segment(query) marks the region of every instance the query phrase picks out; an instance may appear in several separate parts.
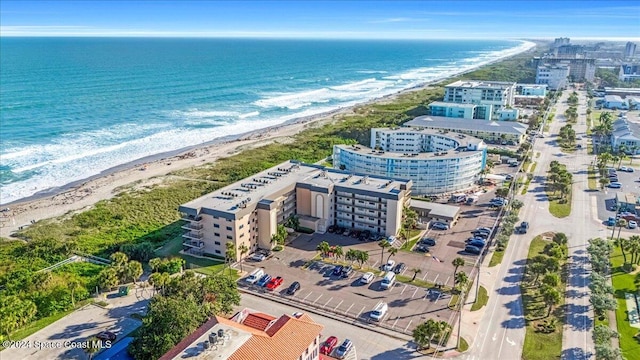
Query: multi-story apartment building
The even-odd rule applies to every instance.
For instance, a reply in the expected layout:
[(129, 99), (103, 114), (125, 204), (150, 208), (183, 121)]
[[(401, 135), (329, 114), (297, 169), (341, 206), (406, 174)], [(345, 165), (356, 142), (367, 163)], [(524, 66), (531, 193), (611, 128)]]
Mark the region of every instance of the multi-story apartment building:
[(559, 38), (555, 38), (554, 43), (554, 47), (557, 47), (570, 44), (570, 38), (565, 37), (561, 37)]
[(483, 140), (487, 143), (493, 144), (518, 145), (525, 140), (526, 136), (527, 126), (519, 122), (507, 121), (491, 121), (467, 119), (461, 119), (431, 116), (420, 116), (404, 123), (403, 126), (424, 129), (430, 129), (455, 132), (472, 136)]
[(371, 132), (371, 148), (358, 145), (335, 145), (333, 153), (334, 166), (357, 173), (411, 180), (413, 184), (412, 193), (422, 195), (439, 194), (468, 188), (472, 186), (486, 165), (486, 146), (482, 140), (461, 134), (447, 134), (433, 130), (422, 130), (411, 128), (390, 129), (386, 128), (373, 128)]
[(522, 96), (546, 96), (548, 86), (544, 84), (516, 84), (516, 94)]
[(569, 77), (571, 81), (593, 81), (595, 77), (596, 64), (594, 58), (570, 58), (548, 57), (533, 59), (533, 64), (536, 68), (540, 65), (558, 65), (563, 64), (569, 66)]
[(624, 58), (630, 59), (634, 57), (635, 56), (636, 48), (636, 44), (632, 42), (627, 42), (625, 47)]
[(187, 252), (224, 257), (226, 242), (234, 243), (238, 260), (241, 255), (238, 249), (243, 244), (252, 252), (257, 249), (270, 249), (272, 236), (276, 233), (277, 225), (284, 222), (292, 215), (297, 215), (300, 225), (323, 233), (329, 225), (333, 225), (371, 231), (389, 236), (398, 234), (401, 224), (402, 210), (410, 197), (412, 185), (411, 181), (363, 175), (292, 161), (288, 161), (179, 206), (179, 210), (186, 221), (183, 245)]
[(460, 80), (445, 86), (445, 93), (443, 102), (482, 105), (487, 106), (486, 111), (491, 115), (479, 116), (477, 118), (491, 119), (498, 120), (499, 116), (500, 110), (514, 106), (515, 84), (517, 83), (507, 82), (474, 81), (470, 80)]
[(555, 65), (543, 64), (538, 66), (536, 72), (536, 84), (542, 84), (547, 85), (549, 89), (554, 90), (563, 89), (566, 85), (568, 80), (570, 69), (567, 64), (559, 64)]
[(268, 314), (262, 313), (249, 309), (244, 309), (229, 319), (219, 316), (213, 317), (177, 344), (160, 358), (160, 360), (176, 360), (188, 358), (195, 358), (205, 360), (248, 360), (267, 359), (290, 360), (320, 360), (320, 339), (323, 325), (316, 323), (306, 312), (300, 315), (292, 316), (285, 314), (277, 318)]
[(430, 109), (430, 114), (434, 116), (439, 116), (453, 118), (478, 119), (491, 120), (492, 112), (492, 105), (469, 104), (445, 102), (437, 101), (439, 102), (433, 102), (428, 105)]
[(620, 80), (624, 82), (628, 82), (640, 79), (640, 65), (636, 64), (625, 64), (620, 66), (619, 75), (619, 80)]

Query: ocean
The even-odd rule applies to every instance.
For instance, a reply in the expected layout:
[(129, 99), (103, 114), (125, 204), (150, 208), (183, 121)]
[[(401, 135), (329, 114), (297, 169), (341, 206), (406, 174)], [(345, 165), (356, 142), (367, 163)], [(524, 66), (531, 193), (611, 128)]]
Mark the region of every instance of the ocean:
[(99, 174), (104, 171), (145, 157), (198, 145), (215, 140), (354, 105), (462, 72), (529, 47), (530, 43), (518, 41), (400, 41), (328, 40), (118, 38), (6, 38), (0, 39), (0, 204), (5, 204)]

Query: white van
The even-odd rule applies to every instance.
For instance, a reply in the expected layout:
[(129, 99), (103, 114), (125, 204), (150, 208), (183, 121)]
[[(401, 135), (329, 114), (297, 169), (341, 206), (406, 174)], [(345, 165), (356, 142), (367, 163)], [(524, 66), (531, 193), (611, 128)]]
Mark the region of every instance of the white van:
[(248, 283), (253, 284), (257, 282), (264, 274), (264, 270), (262, 268), (258, 268), (251, 272), (250, 275), (244, 280)]
[(384, 316), (386, 313), (388, 309), (388, 305), (384, 302), (380, 302), (370, 313), (370, 318), (376, 321), (380, 321)]
[(390, 271), (388, 271), (383, 278), (383, 279), (381, 283), (381, 287), (384, 289), (388, 289), (393, 286), (393, 285), (395, 281), (396, 275), (394, 272)]

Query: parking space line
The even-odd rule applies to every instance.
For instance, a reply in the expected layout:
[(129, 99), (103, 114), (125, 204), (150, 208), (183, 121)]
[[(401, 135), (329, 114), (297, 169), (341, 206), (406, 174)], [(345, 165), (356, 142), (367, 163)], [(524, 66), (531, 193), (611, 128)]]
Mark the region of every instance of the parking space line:
[(394, 322), (392, 326), (392, 329), (394, 329), (399, 319), (398, 315), (397, 317), (396, 315), (396, 320)]
[(334, 307), (334, 311), (342, 304), (344, 300), (342, 300)]
[(407, 326), (405, 327), (404, 332), (406, 333), (411, 324), (413, 320), (411, 318)]
[(415, 290), (411, 297), (411, 298), (415, 297), (416, 294), (419, 288), (417, 287), (415, 287)]
[(332, 296), (322, 307), (324, 309), (333, 298)]
[(406, 289), (408, 285), (406, 284), (405, 284), (403, 289), (400, 294), (401, 296), (403, 294)]
[(359, 318), (360, 314), (363, 312), (366, 307), (367, 306), (363, 306), (361, 310), (360, 310), (356, 316), (356, 318)]
[(315, 304), (323, 295), (324, 294), (320, 294), (318, 297), (313, 303), (315, 306)]
[(306, 299), (314, 292), (309, 292), (309, 295), (308, 293), (306, 297), (305, 295), (305, 298), (302, 300), (303, 302), (307, 300)]
[(378, 261), (375, 261), (373, 265), (372, 264), (372, 268), (374, 268), (375, 270), (377, 263), (378, 265)]
[(451, 277), (449, 277), (451, 276), (447, 277), (447, 279), (444, 284), (445, 284), (446, 287)]
[(426, 272), (422, 279), (424, 281), (425, 281), (429, 273), (430, 272)]
[(431, 281), (435, 284), (437, 284), (437, 282), (436, 282), (440, 274), (437, 274), (433, 281)]
[(350, 307), (345, 311), (345, 314), (348, 314), (349, 310), (350, 311), (354, 304), (352, 303)]
[(405, 268), (402, 272), (401, 275), (404, 275), (408, 269), (409, 268)]

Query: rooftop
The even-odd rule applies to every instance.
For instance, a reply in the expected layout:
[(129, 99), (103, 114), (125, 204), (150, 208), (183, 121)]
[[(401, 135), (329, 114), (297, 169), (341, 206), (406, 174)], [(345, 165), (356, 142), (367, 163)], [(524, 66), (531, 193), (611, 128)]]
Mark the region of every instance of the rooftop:
[(521, 135), (526, 134), (527, 126), (518, 122), (512, 121), (501, 121), (497, 122), (493, 121), (470, 119), (453, 118), (423, 115), (415, 118), (404, 123), (403, 126), (408, 127), (418, 127), (444, 129), (448, 129), (452, 131), (460, 130), (461, 131), (475, 131)]
[(489, 81), (467, 80), (460, 80), (453, 83), (449, 84), (444, 87), (449, 88), (475, 88), (498, 89), (503, 89), (501, 90), (507, 89), (515, 85), (515, 82), (507, 82)]
[[(231, 319), (227, 319), (219, 316), (212, 318), (162, 356), (160, 360), (196, 359), (211, 360), (244, 360), (267, 359), (297, 360), (321, 333), (323, 326), (314, 322), (312, 318), (305, 314), (296, 318), (285, 314), (273, 321), (263, 330), (246, 325), (249, 316), (256, 314), (260, 317), (276, 318), (266, 314), (259, 313), (254, 313), (249, 309), (244, 309)], [(205, 342), (213, 339), (214, 343), (208, 342), (210, 347), (206, 348)], [(223, 337), (218, 336), (218, 330), (222, 330)], [(233, 319), (245, 322), (240, 323)]]
[(610, 101), (620, 102), (624, 101), (623, 98), (618, 95), (605, 95), (604, 97), (605, 101), (609, 102)]
[(461, 103), (456, 103), (440, 101), (436, 101), (429, 103), (429, 106), (439, 106), (448, 107), (465, 108), (469, 108), (473, 109), (478, 105), (473, 104)]
[(432, 217), (453, 219), (458, 215), (460, 211), (460, 207), (432, 202), (410, 199), (410, 208), (416, 208), (428, 211), (428, 216)]
[(336, 187), (377, 193), (381, 195), (387, 194), (395, 198), (406, 188), (408, 181), (395, 180), (388, 178), (376, 176), (358, 175), (317, 165), (306, 164), (290, 160), (207, 194), (180, 206), (178, 210), (189, 215), (196, 216), (203, 211), (214, 216), (229, 216), (234, 217), (245, 214), (254, 209), (258, 203), (268, 204), (273, 202), (286, 193), (295, 189), (300, 184), (316, 188), (325, 189)]

